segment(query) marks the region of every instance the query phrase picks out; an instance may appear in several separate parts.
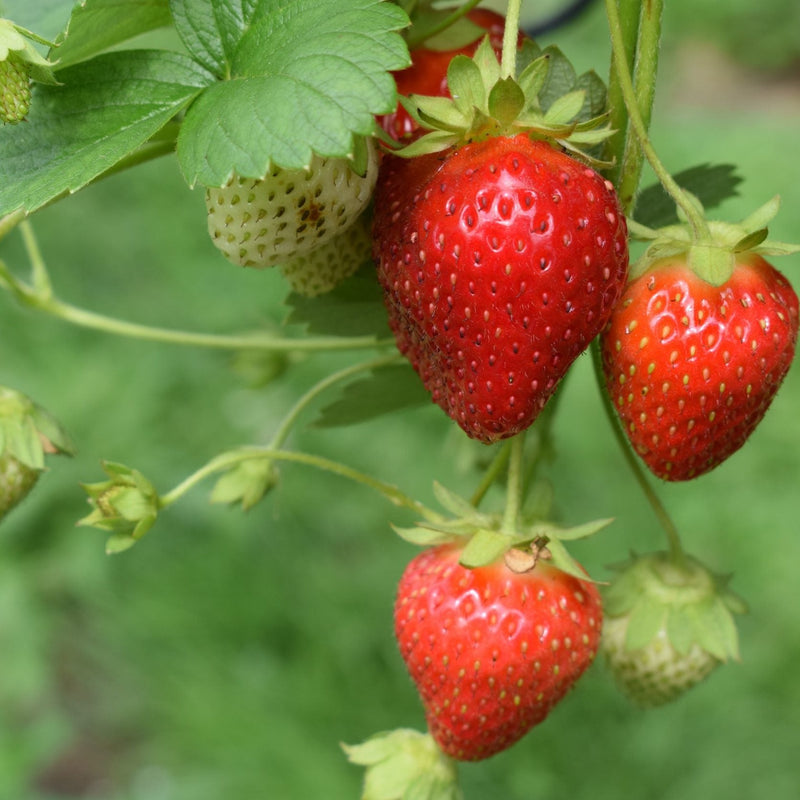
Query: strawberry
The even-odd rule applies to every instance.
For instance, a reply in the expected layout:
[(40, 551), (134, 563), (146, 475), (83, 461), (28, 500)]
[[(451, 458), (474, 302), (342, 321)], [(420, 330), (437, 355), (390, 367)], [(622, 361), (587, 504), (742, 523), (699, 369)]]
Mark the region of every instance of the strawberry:
[(668, 553), (655, 553), (635, 558), (620, 567), (620, 573), (604, 593), (605, 617), (601, 646), (606, 662), (620, 689), (639, 707), (648, 708), (672, 702), (701, 681), (729, 658), (738, 659), (738, 638), (732, 614), (745, 612), (746, 608), (742, 601), (727, 589), (726, 582), (697, 561), (688, 557), (678, 563)]
[(404, 160), (395, 156), (385, 157), (375, 198), (374, 253), (392, 328), (401, 352), (407, 356), (433, 398), (470, 436), (487, 443), (515, 435), (532, 424), (572, 362), (605, 325), (624, 287), (628, 263), (626, 226), (612, 185), (591, 169), (547, 143), (524, 134), (496, 136), (435, 153)]
[[(447, 70), (451, 60), (457, 55), (473, 56), (480, 42), (477, 40), (456, 49), (436, 50), (423, 47), (412, 48), (411, 54), (412, 65), (394, 74), (398, 93), (403, 96), (415, 94), (434, 96), (449, 96), (447, 81)], [(493, 49), (499, 56), (501, 52), (505, 22), (505, 18), (496, 12), (486, 8), (474, 8), (466, 16), (469, 21), (485, 30)], [(378, 122), (387, 133), (399, 141), (415, 134), (419, 127), (417, 123), (402, 104), (398, 104), (397, 108), (394, 112), (378, 117)], [(522, 43), (524, 36), (520, 34), (518, 42)]]
[(10, 51), (5, 59), (0, 62), (0, 122), (14, 124), (24, 120), (30, 108), (31, 96), (31, 84), (29, 64), (13, 51)]
[(355, 273), (371, 256), (370, 220), (363, 214), (358, 220), (345, 231), (321, 246), (307, 253), (298, 255), (280, 265), (280, 270), (294, 292), (309, 297), (313, 297), (330, 291), (348, 277)]
[(377, 152), (372, 139), (366, 139), (366, 168), (362, 175), (355, 171), (352, 162), (342, 159), (313, 156), (307, 170), (289, 170), (274, 166), (263, 179), (252, 179), (234, 175), (224, 187), (209, 187), (206, 192), (209, 233), (216, 247), (234, 264), (260, 268), (277, 265), (299, 255), (311, 252), (345, 231), (363, 212), (370, 199), (377, 175)]
[(798, 298), (786, 279), (758, 253), (748, 252), (732, 254), (733, 263), (722, 280), (712, 282), (698, 275), (685, 254), (654, 260), (643, 274), (630, 282), (602, 338), (603, 367), (607, 388), (632, 446), (655, 475), (669, 481), (687, 480), (709, 472), (741, 447), (765, 414), (791, 364), (798, 332)]
[(26, 396), (10, 388), (0, 386), (0, 521), (30, 493), (45, 468), (45, 454), (72, 454), (73, 446), (66, 433), (52, 416)]
[(540, 560), (527, 572), (514, 572), (503, 560), (472, 569), (460, 565), (461, 547), (447, 544), (426, 549), (409, 563), (400, 581), (395, 606), (395, 633), (403, 659), (420, 694), (431, 734), (443, 752), (457, 760), (472, 761), (486, 758), (509, 747), (548, 715), (592, 662), (598, 646), (602, 621), (600, 595), (594, 584), (572, 576)]

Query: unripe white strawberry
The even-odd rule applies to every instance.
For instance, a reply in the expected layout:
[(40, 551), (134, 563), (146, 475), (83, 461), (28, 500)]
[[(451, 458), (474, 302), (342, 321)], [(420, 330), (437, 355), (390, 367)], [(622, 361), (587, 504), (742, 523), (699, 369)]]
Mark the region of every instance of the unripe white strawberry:
[(344, 280), (354, 274), (371, 256), (371, 248), (370, 223), (367, 215), (363, 215), (345, 231), (321, 246), (309, 252), (299, 255), (280, 265), (280, 269), (293, 291), (303, 296), (312, 297), (329, 292)]
[(714, 575), (703, 565), (688, 556), (679, 564), (667, 553), (652, 553), (629, 561), (604, 594), (605, 621), (601, 643), (601, 650), (619, 688), (639, 707), (648, 708), (671, 702), (703, 680), (718, 666), (731, 658), (738, 659), (738, 638), (732, 614), (746, 611), (743, 601), (727, 589), (725, 580)]
[(370, 200), (377, 176), (378, 166), (377, 150), (372, 139), (366, 139), (367, 165), (363, 175), (356, 172), (348, 159), (314, 157), (306, 170), (287, 170), (275, 166), (263, 179), (241, 178), (235, 174), (224, 188), (207, 188), (208, 229), (213, 242), (228, 260), (237, 265), (261, 268), (277, 265), (322, 246), (348, 229), (362, 213)]

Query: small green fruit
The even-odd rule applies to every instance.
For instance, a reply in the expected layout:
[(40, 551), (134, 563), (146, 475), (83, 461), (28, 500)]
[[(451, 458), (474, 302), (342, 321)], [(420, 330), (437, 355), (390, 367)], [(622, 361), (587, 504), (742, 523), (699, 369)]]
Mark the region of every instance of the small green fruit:
[(30, 69), (29, 64), (12, 51), (5, 60), (0, 61), (0, 122), (14, 124), (24, 120), (30, 108), (31, 98), (31, 92)]

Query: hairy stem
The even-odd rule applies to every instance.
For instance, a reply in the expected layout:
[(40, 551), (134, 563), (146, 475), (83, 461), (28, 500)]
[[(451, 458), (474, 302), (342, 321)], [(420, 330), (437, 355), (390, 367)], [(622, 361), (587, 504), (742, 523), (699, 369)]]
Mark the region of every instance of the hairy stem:
[(660, 160), (649, 139), (647, 125), (640, 110), (631, 72), (626, 59), (625, 38), (616, 0), (605, 0), (612, 45), (612, 52), (618, 85), (629, 117), (630, 123), (644, 154), (664, 188), (684, 214), (691, 227), (696, 240), (710, 239), (710, 233), (703, 215), (677, 183)]
[(406, 508), (432, 522), (443, 522), (443, 517), (407, 495), (395, 486), (387, 483), (340, 463), (318, 456), (306, 453), (267, 448), (249, 447), (226, 452), (218, 455), (167, 493), (160, 498), (160, 507), (165, 508), (171, 505), (209, 476), (229, 469), (244, 461), (257, 459), (279, 462), (291, 462), (304, 464), (346, 478), (376, 491), (396, 506)]
[(523, 431), (511, 439), (510, 457), (508, 465), (507, 490), (506, 504), (501, 525), (501, 529), (504, 533), (515, 534), (519, 526), (519, 519), (523, 501), (524, 483), (523, 471), (524, 467), (524, 456), (526, 432)]
[(493, 485), (505, 468), (509, 460), (512, 442), (508, 440), (501, 445), (497, 452), (470, 499), (471, 505), (478, 507), (488, 491)]
[(508, 0), (508, 5), (506, 15), (502, 49), (501, 68), (501, 78), (515, 77), (516, 71), (516, 62), (521, 0)]
[(270, 449), (278, 449), (283, 445), (300, 415), (314, 400), (331, 387), (350, 378), (359, 373), (381, 368), (398, 362), (402, 359), (399, 353), (350, 366), (328, 376), (319, 382), (305, 393), (295, 404), (284, 419), (269, 444)]

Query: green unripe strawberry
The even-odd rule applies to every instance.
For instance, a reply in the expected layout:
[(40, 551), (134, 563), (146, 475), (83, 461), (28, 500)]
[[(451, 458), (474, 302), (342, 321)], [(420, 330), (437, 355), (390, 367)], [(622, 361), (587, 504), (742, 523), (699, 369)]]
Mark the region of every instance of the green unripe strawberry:
[(73, 450), (71, 442), (56, 420), (26, 396), (14, 390), (0, 386), (0, 521), (27, 496), (45, 468), (45, 454), (71, 454)]
[(370, 233), (370, 223), (364, 214), (345, 231), (321, 246), (307, 253), (299, 255), (280, 265), (280, 269), (293, 291), (303, 296), (312, 297), (329, 292), (344, 280), (356, 272), (371, 256), (372, 241)]
[(377, 152), (372, 139), (366, 141), (366, 168), (360, 175), (349, 160), (314, 156), (306, 170), (289, 170), (274, 166), (263, 179), (244, 178), (234, 175), (225, 187), (207, 189), (208, 230), (215, 245), (229, 261), (237, 265), (261, 268), (277, 265), (322, 246), (348, 229), (363, 212), (370, 199), (377, 175)]
[(11, 51), (6, 59), (0, 62), (0, 121), (13, 124), (24, 120), (30, 108), (31, 96), (31, 86), (29, 64), (16, 53)]
[(13, 456), (7, 453), (0, 456), (0, 520), (26, 497), (33, 487), (38, 479), (40, 471), (32, 468), (23, 463)]
[(671, 702), (702, 681), (718, 666), (731, 658), (738, 659), (738, 637), (732, 614), (746, 611), (743, 602), (726, 588), (725, 582), (697, 561), (688, 557), (679, 565), (666, 553), (654, 553), (629, 561), (604, 594), (606, 617), (601, 643), (601, 650), (619, 688), (640, 708), (651, 708)]

